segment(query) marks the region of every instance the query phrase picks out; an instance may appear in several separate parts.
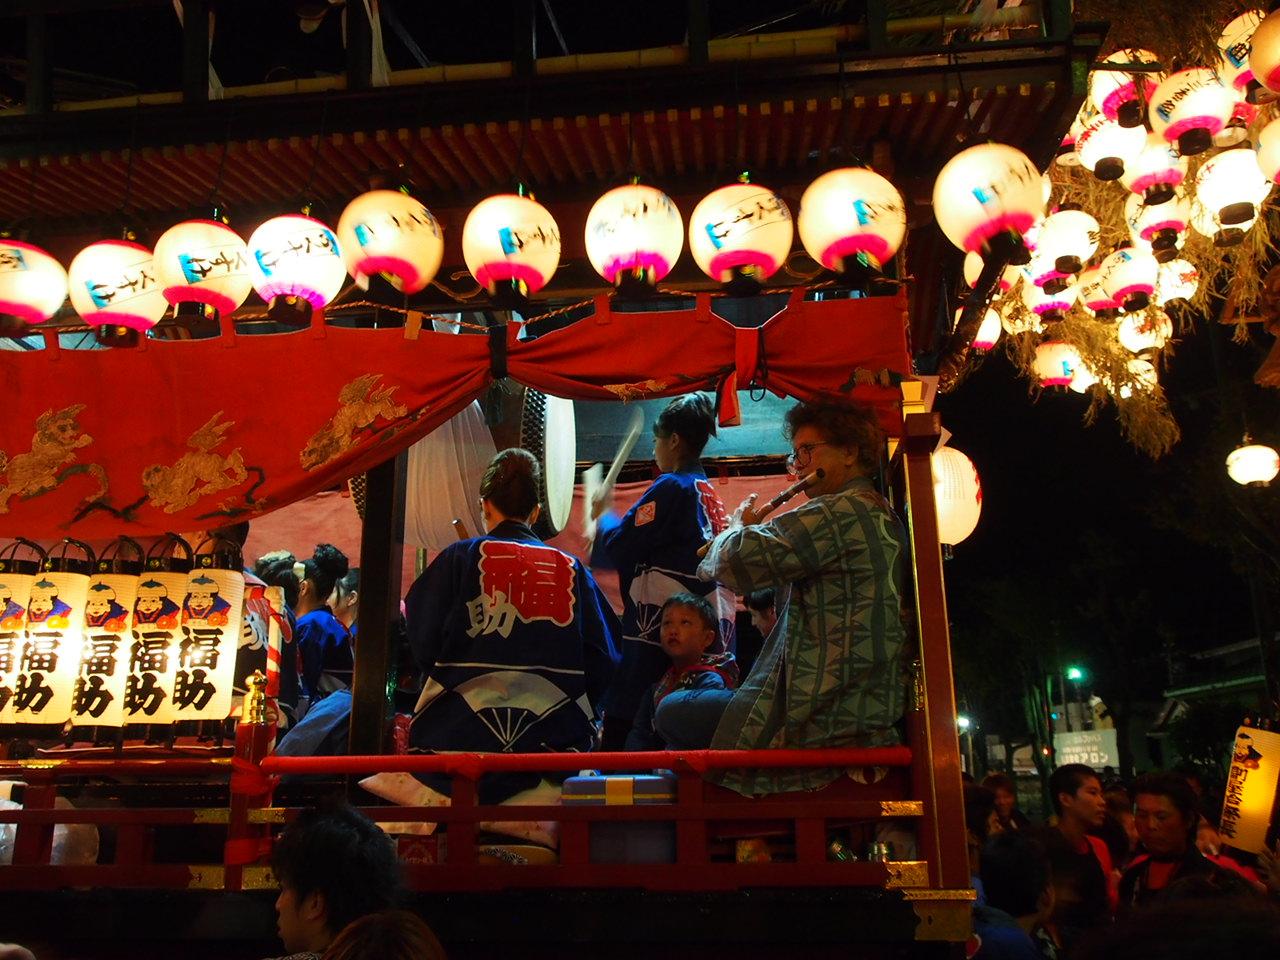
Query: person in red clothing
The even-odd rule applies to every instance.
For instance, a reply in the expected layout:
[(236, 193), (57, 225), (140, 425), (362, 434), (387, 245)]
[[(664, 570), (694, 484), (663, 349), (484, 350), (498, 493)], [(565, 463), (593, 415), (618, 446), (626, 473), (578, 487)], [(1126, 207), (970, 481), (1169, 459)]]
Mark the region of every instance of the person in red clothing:
[(1050, 858), (1055, 888), (1054, 924), (1061, 942), (1067, 951), (1085, 934), (1112, 921), (1117, 901), (1116, 879), (1110, 854), (1106, 844), (1094, 834), (1104, 823), (1107, 809), (1100, 779), (1093, 769), (1083, 764), (1067, 764), (1056, 769), (1050, 779), (1050, 791), (1058, 821), (1055, 829), (1048, 831), (1045, 839)]

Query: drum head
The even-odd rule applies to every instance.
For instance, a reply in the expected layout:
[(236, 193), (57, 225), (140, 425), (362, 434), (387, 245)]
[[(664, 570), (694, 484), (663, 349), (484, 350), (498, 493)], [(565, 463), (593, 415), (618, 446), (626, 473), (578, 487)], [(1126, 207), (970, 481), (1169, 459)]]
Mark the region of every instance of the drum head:
[(572, 506), (576, 466), (576, 430), (573, 404), (571, 400), (542, 394), (535, 390), (525, 388), (520, 425), (520, 446), (533, 454), (541, 466), (542, 478), (539, 497), (542, 509), (534, 530), (541, 539), (552, 538), (567, 526)]

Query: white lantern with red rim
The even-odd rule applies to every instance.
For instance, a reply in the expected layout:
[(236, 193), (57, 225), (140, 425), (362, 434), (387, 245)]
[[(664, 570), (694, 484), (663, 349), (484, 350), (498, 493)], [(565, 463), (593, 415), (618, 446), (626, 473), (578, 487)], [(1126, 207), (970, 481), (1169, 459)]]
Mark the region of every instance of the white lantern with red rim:
[(1265, 17), (1265, 13), (1260, 10), (1250, 10), (1238, 16), (1228, 23), (1218, 40), (1220, 53), (1219, 72), (1223, 83), (1235, 90), (1243, 99), (1254, 80), (1254, 75), (1250, 63), (1251, 41), (1255, 32)]
[(1212, 239), (1214, 246), (1223, 248), (1239, 245), (1252, 227), (1256, 218), (1233, 224), (1222, 224), (1216, 211), (1200, 202), (1198, 198), (1192, 204), (1190, 222), (1193, 229), (1202, 235)]
[(718, 282), (729, 282), (738, 274), (756, 281), (763, 281), (778, 270), (790, 252), (794, 236), (794, 228), (790, 211), (783, 199), (767, 187), (752, 183), (737, 183), (720, 188), (703, 198), (695, 208), (689, 220), (689, 247), (695, 261), (704, 273)]
[(966, 148), (946, 163), (935, 182), (933, 193), (933, 206), (938, 224), (951, 242), (961, 250), (984, 252), (993, 250), (1001, 256), (1017, 253), (1021, 237), (1040, 217), (1043, 206), (1041, 174), (1022, 151), (1003, 144), (989, 143)]
[(596, 272), (611, 285), (634, 281), (651, 286), (667, 275), (679, 257), (684, 245), (684, 222), (674, 202), (663, 192), (651, 186), (639, 184), (628, 184), (608, 191), (595, 202), (587, 217), (585, 229), (585, 242), (588, 258)]
[(1080, 394), (1086, 393), (1090, 387), (1098, 383), (1099, 379), (1092, 369), (1081, 359), (1076, 366), (1072, 379), (1068, 386), (1071, 391)]
[(67, 298), (68, 286), (67, 272), (58, 261), (41, 248), (21, 241), (0, 239), (0, 314), (11, 315), (28, 324), (40, 324), (54, 314)]
[(1065, 386), (1070, 384), (1080, 363), (1079, 353), (1074, 346), (1062, 341), (1047, 341), (1037, 346), (1033, 363), (1033, 370), (1042, 387)]
[(147, 331), (162, 318), (168, 307), (157, 278), (152, 251), (137, 243), (124, 240), (105, 240), (91, 244), (75, 256), (68, 269), (68, 285), (72, 307), (90, 325), (123, 327), (136, 331)]
[[(1116, 69), (1099, 68), (1090, 72), (1088, 80), (1088, 100), (1099, 113), (1128, 127), (1138, 127), (1142, 125), (1141, 100), (1149, 99), (1163, 75), (1158, 73), (1132, 72)], [(1142, 49), (1122, 49), (1103, 59), (1102, 64), (1158, 64), (1158, 58), (1153, 52)], [(1138, 84), (1143, 86), (1140, 100)]]
[(852, 259), (876, 272), (894, 256), (906, 232), (905, 204), (901, 195), (889, 180), (869, 169), (861, 168), (841, 168), (824, 174), (811, 183), (802, 196), (796, 225), (802, 244), (811, 257), (827, 269), (841, 273)]
[(1124, 314), (1119, 318), (1116, 331), (1118, 340), (1123, 347), (1133, 353), (1141, 353), (1145, 351), (1161, 349), (1169, 340), (1173, 332), (1172, 323), (1169, 317), (1161, 311), (1149, 310), (1144, 312)]
[(1181, 154), (1187, 156), (1200, 153), (1210, 148), (1213, 136), (1223, 129), (1232, 116), (1236, 100), (1235, 94), (1221, 82), (1213, 69), (1196, 67), (1179, 71), (1166, 78), (1152, 94), (1148, 111), (1153, 131), (1171, 143), (1176, 143)]
[(1090, 313), (1104, 318), (1115, 314), (1119, 309), (1118, 304), (1105, 290), (1101, 265), (1087, 267), (1080, 275), (1078, 284), (1079, 288), (1078, 299)]
[(1014, 336), (1029, 332), (1038, 334), (1044, 331), (1044, 325), (1038, 316), (1024, 305), (1021, 298), (1006, 298), (995, 306), (1000, 316), (1002, 329), (1009, 335)]
[(1082, 210), (1072, 209), (1059, 209), (1048, 216), (1040, 227), (1036, 242), (1035, 259), (1052, 266), (1053, 277), (1034, 279), (1038, 285), (1043, 285), (1046, 279), (1061, 278), (1079, 273), (1097, 250), (1099, 225), (1095, 218)]
[(1223, 229), (1255, 220), (1274, 183), (1263, 174), (1256, 154), (1250, 147), (1239, 147), (1221, 152), (1205, 162), (1196, 175), (1196, 199)]
[(931, 457), (939, 540), (943, 544), (956, 545), (972, 534), (980, 518), (982, 502), (981, 482), (974, 465), (965, 454), (953, 448), (944, 446), (935, 450)]
[(269, 304), (277, 298), (296, 298), (309, 304), (312, 309), (321, 309), (335, 298), (341, 290), (347, 275), (336, 236), (325, 223), (301, 214), (287, 214), (267, 220), (252, 233), (247, 242), (250, 258), (250, 275), (255, 291)]
[(1159, 264), (1152, 254), (1132, 246), (1124, 246), (1107, 256), (1101, 265), (1104, 288), (1109, 296), (1120, 305), (1121, 309), (1128, 312), (1144, 309), (1148, 304), (1155, 287)]
[(1179, 154), (1176, 147), (1153, 133), (1148, 135), (1142, 151), (1126, 166), (1120, 182), (1133, 193), (1142, 195), (1149, 204), (1159, 204), (1172, 198), (1176, 187), (1184, 181), (1189, 163), (1187, 159)]
[(1124, 209), (1125, 221), (1135, 246), (1149, 248), (1158, 262), (1166, 262), (1176, 257), (1180, 238), (1187, 230), (1190, 213), (1190, 204), (1180, 191), (1173, 200), (1153, 205), (1146, 203), (1138, 194), (1130, 194), (1126, 201)]
[(1228, 148), (1244, 142), (1249, 137), (1249, 129), (1259, 112), (1258, 107), (1242, 100), (1236, 103), (1231, 117), (1226, 126), (1213, 137), (1213, 147)]
[(1251, 443), (1247, 436), (1244, 443), (1233, 450), (1226, 458), (1227, 471), (1232, 480), (1242, 485), (1267, 486), (1280, 472), (1280, 456), (1275, 449), (1267, 445)]
[(985, 311), (981, 322), (972, 342), (972, 347), (977, 350), (982, 351), (990, 350), (999, 339), (1002, 330), (1000, 315), (992, 308), (988, 307)]
[(1280, 119), (1276, 119), (1265, 125), (1259, 133), (1259, 144), (1256, 156), (1260, 171), (1265, 177), (1274, 182), (1280, 181)]
[(360, 283), (366, 284), (373, 275), (382, 274), (394, 288), (408, 294), (419, 292), (433, 280), (442, 262), (444, 247), (442, 230), (432, 213), (417, 199), (400, 190), (373, 190), (358, 196), (346, 206), (337, 223), (336, 232), (346, 270)]
[(1062, 320), (1075, 302), (1079, 292), (1078, 284), (1068, 283), (1053, 290), (1038, 286), (1031, 282), (1024, 282), (1022, 286), (1022, 298), (1025, 305), (1045, 323), (1053, 322)]
[(485, 198), (470, 211), (464, 224), (462, 239), (464, 262), (478, 284), (493, 294), (500, 284), (514, 283), (523, 291), (534, 294), (549, 282), (558, 267), (561, 250), (560, 232), (555, 220), (547, 209), (531, 197), (514, 194), (501, 194)]
[(1250, 40), (1249, 67), (1256, 81), (1274, 93), (1280, 93), (1280, 10), (1269, 13), (1255, 29)]
[(1091, 171), (1099, 180), (1108, 181), (1119, 179), (1124, 173), (1128, 165), (1136, 160), (1146, 145), (1146, 130), (1141, 126), (1124, 127), (1116, 120), (1098, 114), (1086, 124), (1076, 140), (1076, 150), (1083, 166)]
[(1199, 274), (1195, 266), (1185, 260), (1176, 259), (1161, 264), (1158, 273), (1156, 291), (1156, 304), (1162, 307), (1178, 301), (1189, 302), (1198, 290)]
[(165, 299), (175, 306), (185, 303), (205, 304), (224, 314), (231, 314), (242, 305), (252, 289), (249, 273), (249, 260), (245, 241), (226, 224), (211, 220), (193, 220), (179, 223), (165, 231), (157, 240), (154, 252), (156, 273)]
[[(983, 256), (976, 252), (968, 252), (965, 257), (963, 265), (963, 273), (966, 284), (971, 288), (975, 286), (981, 274), (984, 264)], [(1016, 265), (1010, 264), (1002, 271), (997, 284), (997, 293), (1005, 293), (1012, 289), (1017, 283), (1021, 276), (1021, 272)]]

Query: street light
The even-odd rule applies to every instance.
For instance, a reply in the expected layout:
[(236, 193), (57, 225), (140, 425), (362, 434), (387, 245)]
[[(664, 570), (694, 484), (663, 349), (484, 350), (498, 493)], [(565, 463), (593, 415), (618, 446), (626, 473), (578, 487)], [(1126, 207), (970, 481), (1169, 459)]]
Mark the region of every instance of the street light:
[(975, 764), (973, 742), (973, 730), (974, 724), (966, 714), (959, 714), (956, 721), (959, 733), (964, 739), (964, 753), (967, 771), (970, 775), (974, 775)]
[(1085, 676), (1084, 672), (1080, 667), (1072, 666), (1067, 669), (1066, 674), (1067, 679), (1073, 681), (1078, 682), (1083, 680)]
[(960, 732), (967, 733), (970, 729), (971, 725), (971, 721), (969, 717), (965, 715), (959, 715), (957, 718), (957, 725)]

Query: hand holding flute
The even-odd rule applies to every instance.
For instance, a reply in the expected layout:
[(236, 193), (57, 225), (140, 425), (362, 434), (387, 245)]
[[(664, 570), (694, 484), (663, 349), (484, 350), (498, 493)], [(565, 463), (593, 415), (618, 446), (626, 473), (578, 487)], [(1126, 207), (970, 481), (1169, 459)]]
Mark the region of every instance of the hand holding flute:
[[(823, 478), (826, 472), (818, 468), (784, 489), (757, 509), (755, 505), (758, 495), (752, 492), (736, 509), (730, 520), (730, 529), (740, 526), (753, 525), (761, 522), (772, 512)], [(704, 557), (709, 549), (711, 540), (698, 550), (698, 557)]]

